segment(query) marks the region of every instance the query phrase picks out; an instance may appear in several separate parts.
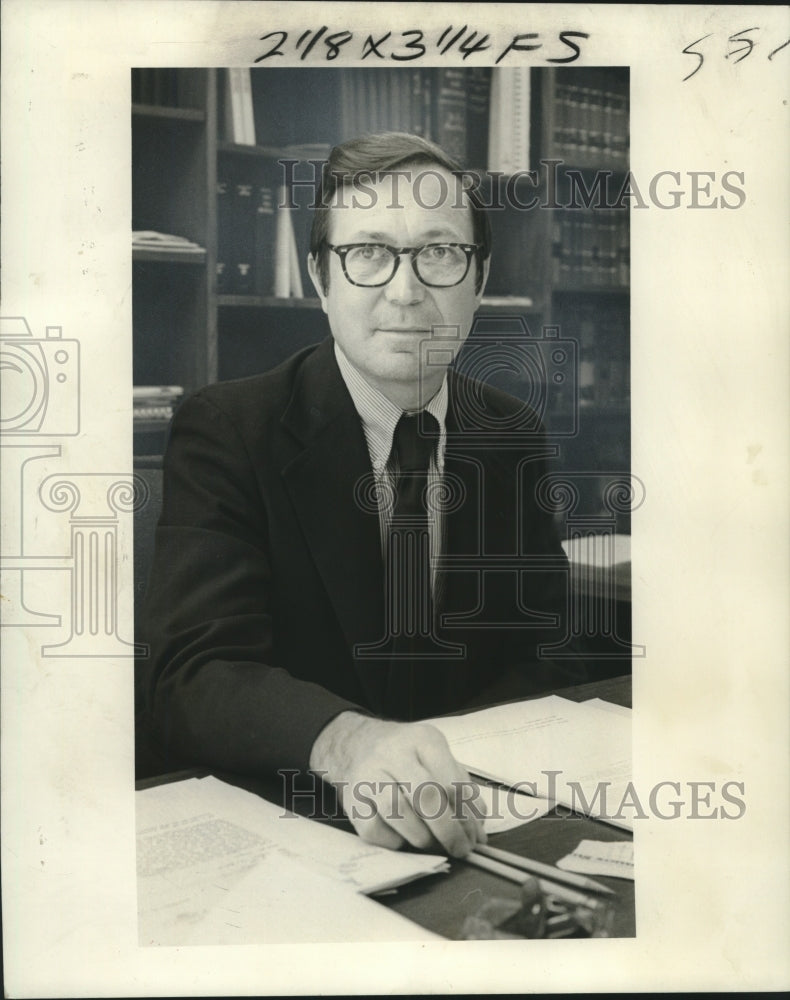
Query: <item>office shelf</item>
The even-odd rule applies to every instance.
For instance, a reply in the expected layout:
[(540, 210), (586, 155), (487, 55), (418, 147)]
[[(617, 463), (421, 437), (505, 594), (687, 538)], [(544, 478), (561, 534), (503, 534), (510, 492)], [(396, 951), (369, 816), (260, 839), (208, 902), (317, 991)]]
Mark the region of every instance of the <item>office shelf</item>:
[[(238, 294), (218, 283), (217, 268), (220, 233), (217, 197), (218, 175), (234, 184), (237, 177), (270, 178), (282, 159), (318, 160), (325, 156), (334, 140), (320, 107), (329, 70), (268, 69), (257, 71), (287, 101), (301, 100), (302, 111), (281, 113), (280, 130), (258, 131), (259, 145), (232, 143), (225, 128), (224, 70), (188, 69), (171, 70), (169, 99), (161, 104), (140, 99), (139, 81), (131, 111), (133, 163), (133, 228), (179, 234), (206, 248), (202, 255), (134, 249), (133, 281), (135, 382), (142, 384), (178, 384), (188, 393), (206, 383), (266, 369), (329, 332), (316, 296), (282, 298), (269, 294)], [(587, 398), (579, 413), (580, 435), (574, 455), (601, 455), (625, 470), (629, 464), (629, 301), (626, 281), (612, 283), (600, 270), (601, 252), (608, 261), (611, 279), (619, 253), (619, 278), (628, 278), (628, 228), (619, 230), (622, 243), (597, 248), (591, 262), (585, 241), (605, 214), (582, 207), (524, 212), (512, 208), (490, 213), (494, 234), (491, 275), (480, 313), (491, 318), (522, 317), (535, 337), (546, 325), (560, 327), (560, 336), (578, 343), (579, 382)], [(616, 191), (627, 170), (628, 69), (574, 68), (531, 70), (531, 163), (558, 158), (559, 190), (568, 190), (568, 171), (579, 170), (588, 189), (598, 170), (609, 171), (609, 188)], [(374, 72), (348, 69), (337, 95), (337, 128), (346, 127), (359, 113), (357, 94), (370, 94), (371, 79), (409, 71), (393, 68)], [(294, 216), (299, 261), (306, 257), (309, 229), (306, 187)], [(577, 222), (580, 244), (569, 249), (561, 245)], [(380, 113), (379, 129), (387, 129), (395, 102)], [(569, 267), (583, 260), (585, 276), (577, 280)], [(575, 461), (564, 443), (557, 465)], [(592, 124), (573, 116), (581, 106)], [(302, 271), (304, 292), (313, 290)], [(622, 217), (610, 213), (609, 226)]]

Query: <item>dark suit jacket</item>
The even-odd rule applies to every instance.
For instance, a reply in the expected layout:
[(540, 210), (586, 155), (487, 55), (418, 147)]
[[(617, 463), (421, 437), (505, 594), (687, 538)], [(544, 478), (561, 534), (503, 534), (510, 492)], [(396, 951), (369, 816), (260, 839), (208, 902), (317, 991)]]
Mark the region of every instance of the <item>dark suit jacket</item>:
[[(359, 493), (372, 469), (362, 427), (335, 360), (330, 338), (263, 375), (209, 386), (184, 403), (174, 421), (164, 465), (164, 499), (145, 611), (151, 653), (147, 688), (148, 712), (170, 759), (245, 773), (272, 772), (279, 768), (307, 769), (311, 745), (325, 724), (344, 709), (357, 709), (391, 717), (392, 668), (386, 659), (368, 659), (357, 647), (374, 647), (384, 636), (383, 568), (377, 511)], [(536, 505), (534, 485), (545, 470), (546, 444), (538, 419), (516, 399), (450, 372), (445, 475), (453, 495), (446, 516), (446, 552), (454, 561), (438, 574), (439, 638), (460, 648), (463, 656), (420, 664), (435, 681), (417, 708), (417, 718), (523, 695), (581, 679), (576, 667), (562, 668), (536, 656), (537, 643), (563, 639), (568, 571), (548, 513)]]

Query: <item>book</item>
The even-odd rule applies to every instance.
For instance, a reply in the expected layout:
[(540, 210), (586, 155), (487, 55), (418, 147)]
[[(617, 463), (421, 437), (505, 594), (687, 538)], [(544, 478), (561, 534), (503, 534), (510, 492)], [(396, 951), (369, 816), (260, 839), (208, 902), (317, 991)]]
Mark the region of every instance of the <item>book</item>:
[(133, 388), (133, 400), (171, 400), (181, 396), (184, 390), (182, 386), (172, 385), (135, 385)]
[(136, 422), (162, 420), (168, 420), (173, 416), (174, 408), (172, 404), (152, 405), (135, 405), (133, 408), (133, 420)]
[(254, 249), (254, 289), (256, 294), (262, 296), (270, 296), (274, 294), (275, 253), (276, 233), (276, 205), (277, 189), (271, 178), (261, 178), (256, 190)]
[(490, 68), (483, 67), (467, 70), (466, 149), (463, 165), (467, 169), (484, 170), (488, 162), (489, 121), (492, 72)]
[(300, 298), (304, 298), (304, 293), (301, 274), (300, 263), (300, 256), (293, 228), (290, 229), (289, 250), (289, 280), (291, 297)]
[(281, 148), (306, 140), (331, 146), (337, 145), (341, 138), (341, 80), (346, 70), (303, 66), (287, 69), (255, 67), (249, 71), (255, 135), (257, 145)]
[(240, 81), (237, 68), (229, 68), (227, 72), (226, 109), (230, 114), (227, 136), (230, 142), (243, 143), (244, 128), (242, 114)]
[(465, 70), (459, 68), (445, 68), (437, 71), (433, 110), (434, 122), (434, 140), (445, 152), (465, 166), (467, 147), (467, 99)]
[(235, 294), (251, 294), (254, 290), (254, 269), (256, 207), (254, 195), (255, 189), (253, 165), (245, 161), (237, 164), (232, 190), (232, 242), (233, 256), (231, 273), (230, 290)]
[(217, 212), (217, 248), (216, 271), (216, 289), (219, 294), (229, 293), (231, 282), (232, 256), (231, 211), (230, 205), (231, 197), (230, 165), (225, 157), (218, 157), (216, 188)]
[(551, 155), (564, 160), (568, 165), (583, 168), (606, 166), (613, 168), (626, 168), (628, 163), (628, 77), (622, 70), (590, 68), (584, 72), (585, 85), (581, 85), (572, 71), (558, 70), (554, 92), (554, 123), (551, 139)]
[(185, 237), (148, 230), (143, 231), (132, 231), (132, 245), (133, 249), (166, 254), (174, 252), (199, 256), (205, 255), (205, 248)]
[(285, 187), (279, 187), (276, 214), (275, 254), (274, 261), (274, 296), (281, 298), (289, 298), (291, 291), (291, 245), (294, 240), (291, 210), (281, 206), (285, 203), (286, 193)]
[(242, 140), (244, 144), (255, 145), (256, 140), (250, 69), (241, 67), (238, 72), (241, 107)]
[(133, 103), (175, 107), (180, 106), (179, 70), (170, 68), (135, 68), (131, 70), (132, 98)]
[(227, 73), (225, 109), (226, 113), (226, 139), (237, 144), (255, 145), (255, 126), (250, 72), (249, 68), (228, 68)]
[(429, 139), (431, 134), (430, 109), (430, 88), (426, 71), (420, 68), (409, 69), (410, 89), (410, 122), (408, 130), (412, 133)]
[(530, 71), (528, 67), (494, 67), (492, 75), (490, 89), (490, 112), (488, 166), (491, 171), (499, 171), (507, 175), (530, 170)]
[(133, 387), (133, 422), (152, 421), (166, 421), (172, 417), (178, 402), (183, 395), (183, 387), (169, 385), (139, 385)]

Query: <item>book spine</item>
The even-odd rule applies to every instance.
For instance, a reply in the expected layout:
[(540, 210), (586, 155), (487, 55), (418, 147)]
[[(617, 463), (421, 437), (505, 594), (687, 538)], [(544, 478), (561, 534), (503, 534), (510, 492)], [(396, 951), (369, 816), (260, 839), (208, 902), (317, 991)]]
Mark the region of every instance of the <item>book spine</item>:
[(256, 145), (256, 137), (250, 69), (242, 68), (238, 70), (241, 108), (242, 141), (248, 145)]
[(605, 152), (603, 119), (604, 111), (604, 93), (597, 89), (590, 89), (590, 118), (589, 139), (591, 159), (594, 164), (605, 163)]
[(279, 187), (278, 192), (277, 207), (275, 216), (276, 224), (274, 270), (274, 296), (287, 299), (290, 295), (290, 256), (291, 226), (290, 209), (281, 207), (285, 201), (287, 193), (284, 187)]
[(381, 129), (381, 115), (382, 111), (381, 104), (381, 95), (383, 75), (379, 76), (378, 70), (368, 69), (364, 71), (364, 105), (362, 131), (369, 133), (378, 133)]
[(530, 146), (530, 77), (528, 68), (509, 68), (505, 70), (495, 68), (491, 83), (489, 145), (488, 161), (490, 169), (509, 174), (529, 170)]
[(304, 298), (304, 293), (300, 267), (300, 255), (293, 225), (293, 210), (289, 210), (288, 214), (292, 224), (289, 228), (289, 274), (290, 290), (292, 297), (299, 298)]
[(409, 71), (404, 69), (398, 69), (396, 75), (399, 98), (399, 113), (398, 128), (402, 131), (409, 132), (412, 115), (411, 104), (411, 82)]
[(621, 287), (627, 287), (630, 282), (630, 246), (629, 223), (629, 214), (625, 211), (618, 212), (618, 269), (617, 273), (618, 283)]
[(238, 294), (251, 294), (254, 290), (254, 273), (253, 269), (254, 253), (254, 238), (256, 211), (254, 194), (255, 186), (250, 175), (245, 172), (239, 172), (234, 183), (234, 205), (233, 212), (234, 228), (233, 241), (235, 246), (233, 277), (233, 293)]
[(554, 92), (554, 123), (550, 143), (551, 141), (550, 153), (558, 158), (565, 158), (566, 154), (567, 144), (568, 98), (566, 86), (557, 82)]
[(488, 160), (488, 136), (491, 89), (491, 68), (475, 68), (468, 72), (468, 96), (466, 113), (467, 117), (466, 126), (467, 140), (464, 167), (477, 170), (485, 170)]
[(216, 287), (218, 294), (230, 293), (231, 287), (233, 262), (232, 257), (232, 188), (228, 165), (222, 156), (218, 160), (216, 189), (218, 238), (217, 242)]
[(133, 397), (135, 401), (139, 400), (155, 400), (160, 401), (165, 398), (172, 399), (183, 394), (183, 387), (172, 385), (135, 385), (133, 388)]
[(487, 168), (491, 171), (498, 171), (500, 167), (501, 156), (500, 145), (500, 124), (502, 97), (501, 78), (501, 71), (495, 68), (492, 72), (490, 94), (490, 107)]
[(614, 104), (614, 149), (616, 165), (627, 169), (629, 157), (629, 127), (628, 104), (627, 98), (622, 95), (617, 95)]
[(388, 110), (386, 128), (393, 131), (403, 131), (403, 124), (401, 120), (401, 100), (399, 79), (400, 75), (397, 71), (393, 72), (385, 72), (385, 84), (387, 88), (388, 105)]
[(257, 197), (255, 227), (255, 271), (254, 278), (255, 294), (262, 296), (270, 296), (274, 294), (274, 282), (276, 231), (276, 189), (271, 183), (262, 183), (257, 190)]
[(592, 164), (589, 125), (590, 121), (590, 99), (588, 87), (578, 87), (578, 102), (577, 106), (578, 116), (576, 135), (578, 150), (577, 164), (583, 168)]
[(340, 72), (340, 108), (341, 130), (344, 139), (352, 138), (358, 134), (356, 119), (356, 88), (354, 80), (353, 72), (343, 68)]
[(237, 68), (229, 68), (228, 73), (231, 113), (231, 141), (235, 143), (244, 143), (245, 138), (242, 83), (242, 79), (240, 75), (243, 71)]
[(162, 404), (164, 405), (140, 406), (135, 405), (133, 408), (133, 420), (138, 421), (161, 420), (169, 420), (173, 415), (175, 408), (171, 405)]
[(595, 243), (596, 235), (594, 221), (588, 214), (581, 214), (578, 221), (580, 240), (580, 278), (583, 285), (587, 286), (596, 284), (595, 261)]
[(423, 137), (427, 136), (423, 99), (423, 73), (421, 69), (414, 68), (407, 71), (409, 79), (409, 132)]
[(528, 67), (516, 67), (511, 70), (512, 104), (512, 116), (509, 124), (511, 140), (511, 161), (510, 170), (514, 173), (528, 170), (530, 157), (530, 71)]
[(448, 155), (463, 163), (466, 155), (467, 142), (466, 123), (466, 91), (463, 70), (455, 68), (437, 70), (435, 109), (435, 141)]

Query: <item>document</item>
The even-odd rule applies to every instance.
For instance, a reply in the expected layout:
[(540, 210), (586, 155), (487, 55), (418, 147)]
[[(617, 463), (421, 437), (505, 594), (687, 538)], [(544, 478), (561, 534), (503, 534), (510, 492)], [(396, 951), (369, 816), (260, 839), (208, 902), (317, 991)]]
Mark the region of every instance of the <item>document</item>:
[(484, 821), (484, 831), (489, 835), (500, 833), (517, 827), (547, 814), (553, 807), (552, 803), (545, 799), (527, 795), (503, 786), (478, 783), (477, 788), (481, 807), (485, 809), (487, 815)]
[(456, 758), (473, 774), (503, 783), (625, 828), (632, 829), (632, 818), (622, 804), (626, 798), (631, 774), (630, 748), (631, 740), (630, 717), (582, 703), (574, 703), (556, 695), (487, 709), (465, 715), (430, 720), (445, 735)]
[(443, 939), (364, 895), (281, 857), (273, 857), (259, 863), (218, 901), (179, 943), (194, 945), (361, 942), (438, 941)]
[(585, 839), (581, 841), (574, 851), (557, 861), (557, 867), (561, 869), (587, 875), (597, 875), (615, 877), (634, 880), (634, 845), (631, 841), (617, 842), (602, 842)]
[[(279, 940), (305, 940), (302, 934), (316, 935), (309, 940), (361, 940), (356, 929), (337, 916), (346, 907), (350, 922), (361, 920), (371, 940), (412, 939), (421, 931), (407, 922), (398, 932), (390, 911), (371, 901), (363, 908), (359, 896), (398, 886), (422, 876), (447, 869), (443, 856), (391, 851), (364, 843), (357, 836), (293, 815), (249, 792), (209, 777), (153, 787), (136, 793), (138, 904), (140, 945), (210, 943), (206, 937), (219, 927), (230, 940), (246, 944), (245, 936), (266, 932)], [(297, 938), (289, 936), (301, 908), (314, 910)]]

